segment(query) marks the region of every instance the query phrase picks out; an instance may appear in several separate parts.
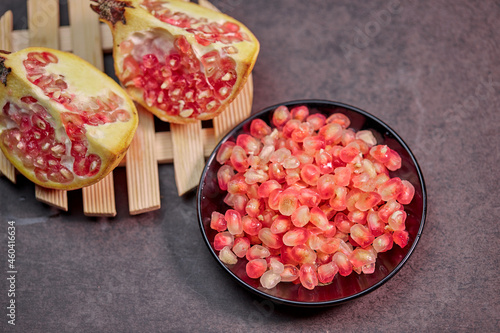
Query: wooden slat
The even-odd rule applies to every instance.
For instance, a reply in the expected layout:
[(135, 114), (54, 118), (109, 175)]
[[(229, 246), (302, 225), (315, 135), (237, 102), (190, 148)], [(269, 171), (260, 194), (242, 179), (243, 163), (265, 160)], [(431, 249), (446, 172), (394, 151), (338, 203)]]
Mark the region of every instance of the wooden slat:
[[(60, 50), (68, 52), (72, 52), (73, 50), (71, 35), (71, 30), (69, 26), (62, 26), (58, 28), (58, 42)], [(13, 43), (12, 48), (13, 51), (17, 51), (26, 48), (30, 46), (29, 39), (29, 30), (15, 30), (12, 34)], [(106, 24), (102, 23), (98, 25), (101, 32), (101, 48), (104, 53), (108, 53), (112, 51), (113, 45), (113, 40), (111, 32), (109, 28)]]
[(170, 125), (172, 138), (174, 162), (175, 178), (179, 196), (184, 194), (197, 186), (205, 163), (204, 158), (203, 142), (201, 122), (185, 125), (173, 124)]
[(83, 211), (86, 216), (107, 216), (109, 217), (116, 216), (115, 197), (114, 190), (113, 173), (109, 173), (106, 177), (96, 184), (86, 187), (82, 189), (83, 199)]
[[(88, 0), (69, 0), (68, 3), (71, 37), (73, 44), (73, 53), (88, 61), (100, 70), (104, 70), (103, 57), (102, 49), (94, 45), (101, 45), (100, 32), (98, 17), (91, 9)], [(116, 216), (116, 211), (113, 178), (112, 172), (98, 183), (82, 189), (83, 195), (83, 200), (84, 214), (90, 216)]]
[(32, 46), (41, 46), (55, 49), (59, 49), (59, 0), (28, 0), (27, 4), (29, 45)]
[(253, 83), (252, 74), (250, 74), (243, 88), (233, 102), (218, 116), (213, 119), (215, 141), (217, 142), (230, 130), (237, 124), (238, 124), (250, 116), (251, 112), (253, 96)]
[(35, 188), (35, 195), (37, 200), (64, 211), (68, 211), (68, 202), (67, 191), (61, 190), (49, 189), (36, 185)]
[[(0, 49), (7, 51), (13, 51), (12, 46), (12, 40), (13, 18), (12, 11), (8, 10), (0, 19)], [(8, 179), (14, 183), (16, 183), (16, 179), (15, 168), (5, 156), (1, 150), (0, 152), (0, 174), (5, 175)]]
[[(155, 132), (155, 152), (158, 164), (172, 163), (174, 159), (173, 153), (173, 149), (172, 136), (170, 132)], [(215, 139), (214, 132), (214, 128), (206, 128), (202, 130), (202, 137), (204, 156), (209, 157), (213, 151), (217, 143)]]
[(138, 105), (139, 121), (140, 125), (137, 130), (133, 140), (127, 152), (126, 159), (126, 167), (128, 194), (129, 212), (133, 215), (155, 210), (160, 208), (160, 195), (159, 184), (158, 167), (155, 149), (155, 142), (154, 119), (153, 115)]
[[(29, 45), (47, 47), (55, 49), (59, 49), (59, 40), (58, 36), (59, 28), (59, 0), (29, 0), (27, 4), (28, 14), (29, 34)], [(35, 184), (35, 196), (37, 200), (68, 212), (68, 206), (67, 191), (48, 189)]]

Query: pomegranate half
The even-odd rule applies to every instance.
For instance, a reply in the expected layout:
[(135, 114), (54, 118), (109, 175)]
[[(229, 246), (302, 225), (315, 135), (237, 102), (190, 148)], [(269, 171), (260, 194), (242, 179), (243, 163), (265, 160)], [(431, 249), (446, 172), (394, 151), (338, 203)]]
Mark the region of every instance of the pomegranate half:
[(175, 123), (187, 123), (215, 118), (234, 99), (245, 83), (255, 63), (259, 49), (259, 43), (255, 37), (243, 24), (228, 16), (193, 3), (175, 0), (164, 1), (152, 0), (96, 0), (97, 4), (90, 6), (100, 15), (100, 19), (108, 24), (112, 32), (114, 41), (113, 55), (116, 75), (131, 97), (162, 120)]
[(122, 159), (134, 135), (138, 122), (137, 111), (132, 101), (117, 83), (89, 63), (70, 53), (46, 48), (28, 48), (14, 53), (0, 52), (0, 147), (6, 156), (19, 172), (35, 183), (48, 188), (72, 190), (90, 185), (105, 177)]

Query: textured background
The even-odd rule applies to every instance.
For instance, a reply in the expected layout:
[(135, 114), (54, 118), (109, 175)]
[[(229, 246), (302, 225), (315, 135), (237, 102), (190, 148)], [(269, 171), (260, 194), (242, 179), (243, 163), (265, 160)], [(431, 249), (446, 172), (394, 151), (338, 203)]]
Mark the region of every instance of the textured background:
[[(390, 281), (372, 293), (341, 306), (323, 309), (305, 310), (273, 305), (249, 293), (231, 280), (210, 256), (198, 230), (194, 194), (177, 197), (172, 165), (160, 165), (162, 210), (134, 217), (128, 217), (124, 169), (115, 171), (118, 218), (87, 218), (82, 215), (81, 195), (76, 191), (69, 194), (71, 213), (62, 213), (36, 201), (33, 194), (34, 186), (20, 176), (17, 186), (0, 177), (0, 267), (6, 267), (7, 221), (12, 218), (17, 224), (17, 330), (25, 332), (118, 332), (317, 331), (357, 331), (378, 332), (397, 331), (494, 332), (500, 329), (499, 227), (500, 205), (498, 182), (500, 148), (500, 1), (414, 0), (337, 1), (263, 0), (220, 0), (213, 2), (222, 10), (245, 23), (261, 41), (261, 52), (254, 70), (254, 112), (266, 106), (293, 99), (317, 98), (341, 101), (364, 109), (385, 121), (400, 134), (416, 155), (426, 179), (429, 206), (426, 227), (414, 254), (400, 272)], [(16, 29), (26, 29), (24, 0), (1, 0), (0, 13), (13, 9)], [(7, 282), (0, 272), (0, 332), (12, 329), (6, 322)], [(61, 24), (67, 24), (67, 17), (62, 17)], [(62, 12), (68, 7), (62, 0)]]

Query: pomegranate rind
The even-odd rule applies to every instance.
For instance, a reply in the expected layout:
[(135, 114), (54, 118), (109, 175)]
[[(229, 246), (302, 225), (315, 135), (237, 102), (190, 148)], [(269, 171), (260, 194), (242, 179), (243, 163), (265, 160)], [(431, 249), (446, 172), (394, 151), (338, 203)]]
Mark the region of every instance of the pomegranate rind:
[[(174, 12), (183, 12), (196, 19), (206, 19), (210, 22), (230, 22), (238, 25), (240, 29), (248, 38), (242, 41), (229, 44), (237, 49), (237, 53), (228, 55), (236, 64), (237, 79), (230, 93), (224, 100), (220, 101), (220, 106), (216, 109), (185, 117), (178, 115), (172, 115), (154, 105), (148, 105), (144, 99), (143, 89), (121, 83), (131, 98), (165, 122), (169, 122), (181, 124), (191, 123), (201, 120), (207, 120), (212, 119), (226, 109), (229, 104), (234, 100), (245, 84), (256, 62), (260, 47), (258, 40), (248, 28), (234, 18), (219, 12), (198, 5), (194, 3), (176, 0), (162, 1), (165, 7)], [(101, 16), (100, 20), (108, 24), (112, 32), (113, 38), (113, 54), (115, 71), (119, 79), (123, 70), (124, 60), (128, 53), (124, 54), (120, 49), (120, 45), (131, 37), (134, 33), (147, 32), (157, 33), (159, 31), (173, 41), (177, 37), (184, 36), (198, 58), (212, 50), (220, 51), (229, 45), (217, 42), (204, 46), (197, 42), (194, 34), (183, 28), (163, 22), (140, 5), (144, 2), (140, 0), (129, 0), (129, 7), (124, 7), (123, 20), (108, 20)]]
[[(5, 67), (10, 68), (5, 85), (0, 85), (0, 112), (7, 103), (22, 105), (21, 98), (28, 96), (35, 98), (38, 104), (45, 108), (49, 116), (49, 122), (57, 133), (65, 133), (61, 115), (68, 111), (64, 106), (45, 95), (42, 89), (27, 79), (27, 72), (23, 64), (30, 52), (50, 52), (58, 58), (58, 62), (46, 67), (48, 72), (63, 75), (65, 81), (72, 92), (83, 98), (96, 97), (112, 92), (122, 98), (124, 102), (119, 107), (129, 114), (129, 120), (94, 126), (84, 125), (86, 131), (85, 136), (88, 143), (87, 154), (94, 154), (100, 157), (101, 163), (99, 171), (91, 176), (80, 176), (74, 175), (74, 179), (67, 183), (61, 183), (48, 180), (42, 182), (35, 175), (34, 170), (26, 168), (18, 157), (0, 139), (0, 147), (4, 154), (19, 172), (34, 183), (46, 188), (69, 190), (79, 189), (96, 183), (110, 173), (120, 162), (124, 156), (134, 136), (138, 123), (138, 114), (133, 102), (119, 84), (89, 63), (77, 56), (70, 53), (48, 48), (36, 47), (30, 47), (11, 54), (2, 54)], [(0, 136), (7, 128), (0, 123)], [(67, 136), (62, 138), (69, 142)]]

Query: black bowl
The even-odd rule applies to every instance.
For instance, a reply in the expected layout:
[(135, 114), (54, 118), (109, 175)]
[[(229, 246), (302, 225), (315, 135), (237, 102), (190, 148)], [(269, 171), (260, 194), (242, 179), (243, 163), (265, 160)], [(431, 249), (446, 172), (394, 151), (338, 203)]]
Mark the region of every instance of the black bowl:
[[(423, 229), (426, 215), (426, 192), (423, 176), (414, 155), (398, 134), (383, 122), (367, 112), (345, 104), (322, 100), (298, 100), (271, 106), (253, 115), (230, 131), (219, 143), (209, 158), (203, 172), (197, 194), (198, 217), (203, 237), (210, 251), (217, 262), (237, 281), (251, 291), (263, 297), (279, 303), (297, 306), (324, 306), (335, 305), (361, 296), (373, 291), (389, 280), (401, 269), (415, 249)], [(371, 274), (358, 274), (354, 272), (347, 277), (343, 277), (337, 274), (332, 283), (325, 286), (318, 286), (313, 290), (308, 290), (299, 284), (287, 283), (279, 283), (275, 288), (268, 290), (260, 286), (259, 279), (252, 279), (247, 276), (245, 271), (246, 259), (239, 259), (238, 264), (228, 265), (222, 263), (213, 247), (213, 240), (217, 232), (210, 228), (210, 220), (212, 211), (225, 212), (229, 207), (223, 202), (226, 192), (219, 190), (217, 179), (217, 171), (221, 165), (214, 159), (222, 143), (229, 140), (236, 141), (238, 134), (249, 133), (250, 122), (254, 119), (259, 118), (270, 124), (273, 111), (280, 105), (285, 105), (290, 109), (296, 106), (305, 105), (309, 107), (311, 113), (322, 113), (327, 116), (333, 113), (342, 113), (348, 116), (351, 121), (350, 127), (356, 130), (370, 129), (377, 139), (378, 144), (385, 144), (399, 153), (402, 159), (402, 168), (391, 173), (391, 177), (398, 177), (409, 181), (415, 186), (415, 195), (411, 203), (404, 208), (407, 213), (406, 228), (409, 234), (409, 242), (403, 249), (396, 245), (389, 251), (378, 254), (375, 272)]]

